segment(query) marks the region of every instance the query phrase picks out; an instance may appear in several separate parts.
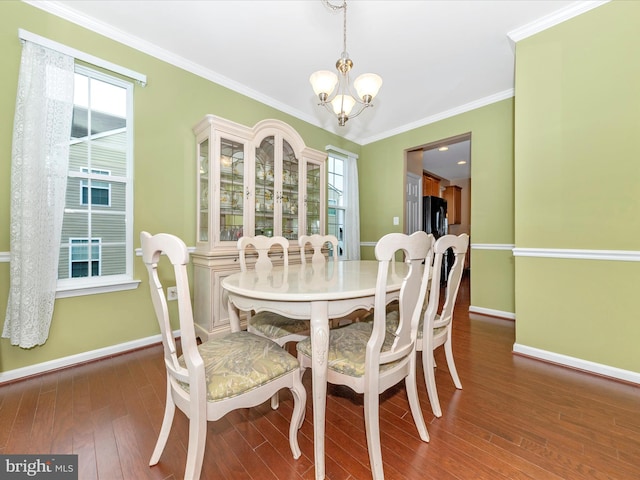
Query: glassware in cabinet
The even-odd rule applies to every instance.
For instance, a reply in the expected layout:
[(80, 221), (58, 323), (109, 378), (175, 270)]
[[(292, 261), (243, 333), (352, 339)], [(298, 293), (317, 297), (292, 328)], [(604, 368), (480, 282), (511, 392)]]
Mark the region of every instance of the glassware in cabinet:
[(197, 144), (198, 171), (198, 194), (199, 202), (198, 209), (197, 230), (198, 234), (197, 237), (199, 242), (207, 242), (209, 238), (208, 236), (209, 228), (209, 140), (210, 139), (206, 138)]
[(320, 165), (313, 163), (307, 163), (306, 168), (306, 232), (308, 235), (322, 232), (324, 223), (324, 215), (320, 215), (325, 211), (324, 205), (322, 204), (324, 197), (321, 190), (321, 186), (325, 184), (321, 175), (324, 172)]
[(237, 241), (244, 233), (244, 209), (245, 187), (245, 144), (227, 139), (223, 137), (220, 142), (220, 241)]

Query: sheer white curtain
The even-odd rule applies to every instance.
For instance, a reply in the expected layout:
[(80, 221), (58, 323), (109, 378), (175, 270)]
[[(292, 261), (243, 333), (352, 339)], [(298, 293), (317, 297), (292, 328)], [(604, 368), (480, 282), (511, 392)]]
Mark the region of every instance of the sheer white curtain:
[(12, 152), (11, 183), (10, 258), (10, 289), (2, 337), (11, 339), (11, 344), (26, 348), (41, 345), (47, 340), (53, 311), (56, 289), (58, 264), (68, 168), (69, 142), (72, 122), (74, 87), (74, 58), (25, 40), (23, 45), (15, 112)]
[(346, 256), (347, 260), (360, 260), (360, 226), (359, 203), (358, 173), (357, 164), (357, 159), (351, 156), (347, 156), (345, 163), (345, 174), (346, 196), (345, 203), (347, 207), (345, 213), (345, 226), (347, 242), (345, 246)]

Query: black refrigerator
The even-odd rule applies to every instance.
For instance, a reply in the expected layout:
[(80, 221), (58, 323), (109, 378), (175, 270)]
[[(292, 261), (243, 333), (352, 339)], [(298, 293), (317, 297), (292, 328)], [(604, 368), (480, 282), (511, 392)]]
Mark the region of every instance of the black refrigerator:
[(447, 234), (447, 223), (446, 219), (447, 211), (447, 204), (446, 200), (440, 197), (432, 196), (423, 196), (423, 230), (427, 233), (432, 233), (436, 239), (443, 235)]
[[(448, 233), (447, 212), (447, 204), (446, 200), (440, 197), (432, 196), (423, 196), (423, 230), (427, 233), (432, 233), (436, 239)], [(445, 286), (448, 275), (450, 268), (449, 262), (450, 254), (448, 250), (443, 257), (440, 284)]]

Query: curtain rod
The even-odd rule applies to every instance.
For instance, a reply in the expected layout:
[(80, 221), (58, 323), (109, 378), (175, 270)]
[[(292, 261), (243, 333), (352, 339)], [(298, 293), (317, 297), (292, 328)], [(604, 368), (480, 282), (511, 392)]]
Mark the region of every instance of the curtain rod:
[(18, 35), (20, 40), (27, 41), (49, 48), (70, 56), (74, 58), (88, 63), (111, 71), (135, 80), (143, 87), (147, 85), (147, 79), (146, 75), (137, 72), (81, 51), (32, 33), (22, 29), (18, 29)]

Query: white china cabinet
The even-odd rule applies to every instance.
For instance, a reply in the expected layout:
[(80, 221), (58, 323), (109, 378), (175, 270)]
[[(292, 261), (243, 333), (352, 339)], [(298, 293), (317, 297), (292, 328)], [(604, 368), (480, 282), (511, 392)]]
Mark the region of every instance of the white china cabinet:
[(204, 340), (215, 334), (229, 331), (226, 297), (220, 284), (223, 278), (239, 270), (237, 239), (244, 235), (285, 236), (290, 242), (289, 263), (299, 262), (299, 248), (296, 240), (301, 234), (326, 233), (326, 154), (307, 147), (298, 133), (286, 123), (272, 119), (261, 121), (251, 128), (208, 114), (193, 129), (196, 139), (197, 179), (196, 185), (198, 202), (196, 250), (192, 255), (194, 270), (194, 318), (198, 335)]

